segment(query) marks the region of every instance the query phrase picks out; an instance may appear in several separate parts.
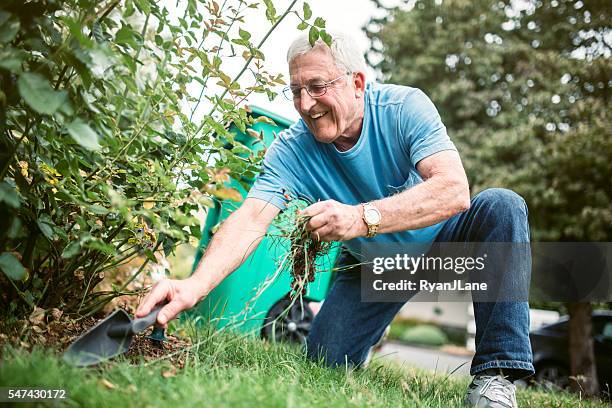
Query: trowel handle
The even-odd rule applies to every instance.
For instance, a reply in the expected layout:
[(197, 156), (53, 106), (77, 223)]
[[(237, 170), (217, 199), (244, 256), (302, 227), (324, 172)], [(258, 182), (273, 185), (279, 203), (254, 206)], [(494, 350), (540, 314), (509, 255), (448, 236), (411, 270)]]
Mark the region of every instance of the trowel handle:
[(155, 323), (157, 319), (157, 316), (159, 312), (165, 304), (159, 304), (155, 306), (149, 314), (141, 318), (133, 319), (131, 326), (131, 331), (135, 334), (141, 332)]

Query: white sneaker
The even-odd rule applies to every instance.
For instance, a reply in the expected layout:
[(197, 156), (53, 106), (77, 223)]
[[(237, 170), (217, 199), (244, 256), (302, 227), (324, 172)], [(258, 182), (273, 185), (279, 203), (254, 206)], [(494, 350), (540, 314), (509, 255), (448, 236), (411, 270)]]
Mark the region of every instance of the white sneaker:
[(518, 408), (516, 397), (516, 388), (514, 384), (500, 375), (493, 375), (481, 374), (475, 376), (468, 388), (464, 403), (469, 406), (479, 408)]

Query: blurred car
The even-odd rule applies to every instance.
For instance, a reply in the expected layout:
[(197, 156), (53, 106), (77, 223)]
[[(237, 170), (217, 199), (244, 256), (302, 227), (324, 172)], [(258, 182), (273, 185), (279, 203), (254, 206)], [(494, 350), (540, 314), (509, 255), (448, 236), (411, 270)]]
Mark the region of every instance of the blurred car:
[[(535, 373), (532, 379), (538, 384), (548, 388), (567, 388), (569, 384), (570, 368), (569, 345), (569, 316), (563, 316), (555, 323), (543, 326), (530, 332), (530, 337), (533, 353)], [(594, 311), (592, 315), (594, 350), (600, 387), (603, 392), (610, 392), (612, 385), (612, 311)]]

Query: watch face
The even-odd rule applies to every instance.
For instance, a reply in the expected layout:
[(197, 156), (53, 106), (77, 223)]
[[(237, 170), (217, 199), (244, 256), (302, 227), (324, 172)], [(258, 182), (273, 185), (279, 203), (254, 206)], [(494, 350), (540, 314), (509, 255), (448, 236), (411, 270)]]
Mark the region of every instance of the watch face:
[(380, 214), (374, 209), (367, 209), (364, 214), (365, 221), (369, 224), (378, 224), (380, 221)]

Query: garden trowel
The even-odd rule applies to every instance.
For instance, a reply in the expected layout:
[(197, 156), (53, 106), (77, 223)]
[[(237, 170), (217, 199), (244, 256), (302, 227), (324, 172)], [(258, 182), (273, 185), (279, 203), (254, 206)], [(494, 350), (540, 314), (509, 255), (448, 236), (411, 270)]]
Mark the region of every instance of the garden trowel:
[[(129, 348), (135, 334), (140, 333), (155, 323), (157, 316), (163, 305), (159, 303), (147, 316), (132, 320), (127, 312), (121, 309), (115, 311), (84, 334), (68, 347), (64, 354), (64, 360), (68, 363), (75, 366), (87, 366), (94, 365), (126, 352)], [(164, 341), (163, 328), (156, 326), (154, 340)]]

